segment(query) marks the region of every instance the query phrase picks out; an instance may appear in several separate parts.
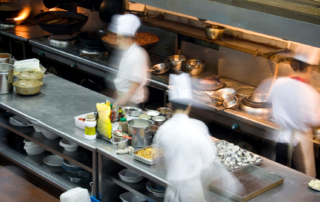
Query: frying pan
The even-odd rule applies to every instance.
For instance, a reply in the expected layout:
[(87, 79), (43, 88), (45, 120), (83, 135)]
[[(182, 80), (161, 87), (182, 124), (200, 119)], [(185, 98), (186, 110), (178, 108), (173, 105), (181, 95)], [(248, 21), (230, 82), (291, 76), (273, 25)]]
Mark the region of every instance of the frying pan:
[[(51, 12), (47, 12), (41, 13), (35, 16), (35, 20), (40, 27), (44, 30), (50, 33), (59, 35), (70, 34), (71, 34), (80, 30), (86, 23), (88, 21), (88, 17), (83, 14), (73, 12), (61, 11), (49, 11)], [(68, 24), (47, 24), (46, 22), (54, 20), (61, 18), (66, 18), (78, 21), (76, 23)]]
[(97, 31), (93, 31), (81, 32), (78, 36), (81, 42), (83, 43), (85, 47), (93, 49), (96, 48), (96, 49), (100, 49), (104, 47), (100, 38), (101, 38), (102, 34), (103, 36), (105, 32), (103, 30), (99, 30)]
[(5, 20), (9, 18), (14, 18), (18, 17), (18, 16), (22, 9), (22, 7), (21, 3), (15, 2), (0, 2), (0, 18), (1, 20)]
[(113, 15), (118, 14), (123, 14), (125, 11), (125, 4), (124, 0), (102, 0), (102, 2), (99, 9), (99, 15), (101, 20), (105, 22), (110, 22)]

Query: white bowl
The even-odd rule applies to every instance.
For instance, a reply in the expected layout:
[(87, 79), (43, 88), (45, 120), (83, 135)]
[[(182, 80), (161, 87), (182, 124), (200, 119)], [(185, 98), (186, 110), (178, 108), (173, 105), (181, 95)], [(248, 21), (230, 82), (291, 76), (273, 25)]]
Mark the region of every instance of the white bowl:
[(142, 181), (144, 177), (141, 175), (129, 169), (124, 169), (122, 170), (118, 173), (120, 178), (124, 181), (130, 183), (136, 183)]
[(32, 147), (30, 148), (25, 148), (25, 152), (26, 151), (28, 155), (38, 155), (43, 153), (44, 151), (45, 153), (45, 149), (41, 147)]
[(71, 152), (77, 151), (78, 145), (65, 139), (62, 139), (59, 144), (60, 146), (64, 147), (65, 150)]
[(50, 166), (56, 167), (60, 167), (62, 166), (63, 158), (57, 155), (52, 155), (48, 156), (43, 159), (44, 163)]
[(42, 132), (42, 128), (34, 124), (31, 124), (36, 132), (40, 132), (38, 133)]
[(25, 146), (40, 146), (35, 143), (26, 139), (24, 140)]
[(136, 195), (130, 192), (125, 192), (127, 193), (124, 193), (120, 195), (120, 199), (124, 202), (136, 202), (147, 201), (151, 201), (146, 197), (144, 197)]
[(59, 136), (47, 130), (42, 128), (41, 130), (44, 136), (48, 139), (57, 139)]

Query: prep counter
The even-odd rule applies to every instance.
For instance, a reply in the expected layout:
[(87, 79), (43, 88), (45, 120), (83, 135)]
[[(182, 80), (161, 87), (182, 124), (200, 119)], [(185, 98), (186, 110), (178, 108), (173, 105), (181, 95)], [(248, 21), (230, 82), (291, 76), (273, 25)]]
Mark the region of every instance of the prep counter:
[[(166, 174), (163, 163), (152, 166), (146, 165), (133, 159), (133, 155), (116, 155), (113, 145), (101, 139), (91, 140), (84, 140), (83, 130), (76, 128), (74, 121), (74, 117), (80, 114), (94, 111), (97, 102), (101, 102), (108, 99), (114, 101), (107, 97), (50, 74), (46, 74), (44, 78), (44, 85), (41, 90), (40, 94), (32, 96), (23, 96), (13, 93), (0, 96), (0, 107), (12, 113), (35, 123), (39, 126), (48, 130), (64, 138), (79, 144), (79, 146), (91, 152), (92, 160), (90, 163), (84, 161), (84, 157), (80, 151), (73, 153), (66, 152), (58, 145), (59, 140), (49, 140), (44, 138), (41, 134), (37, 133), (31, 128), (22, 128), (11, 125), (5, 117), (0, 117), (0, 124), (1, 128), (11, 131), (46, 148), (47, 150), (64, 158), (92, 173), (94, 188), (93, 192), (97, 194), (97, 189), (96, 185), (99, 184), (99, 196), (101, 196), (103, 201), (109, 201), (108, 197), (112, 196), (117, 202), (118, 198), (118, 192), (130, 191), (136, 194), (146, 196), (156, 201), (162, 201), (163, 199), (154, 196), (146, 190), (145, 185), (146, 179), (136, 184), (129, 184), (120, 180), (118, 176), (118, 172), (125, 167), (134, 170), (149, 179), (166, 186), (168, 183), (165, 178)], [(250, 200), (251, 201), (267, 201), (267, 199), (273, 201), (320, 201), (320, 193), (309, 189), (307, 183), (314, 178), (308, 176), (264, 158), (260, 167), (272, 172), (276, 173), (284, 177), (284, 184), (281, 185)], [(0, 154), (14, 161), (20, 165), (52, 183), (52, 184), (66, 190), (79, 185), (68, 182), (68, 179), (60, 176), (41, 164), (43, 156), (41, 155), (31, 157), (15, 150), (10, 148), (1, 141)], [(208, 191), (206, 193), (209, 197), (211, 201), (226, 201), (225, 199)], [(47, 151), (44, 155), (50, 154)]]

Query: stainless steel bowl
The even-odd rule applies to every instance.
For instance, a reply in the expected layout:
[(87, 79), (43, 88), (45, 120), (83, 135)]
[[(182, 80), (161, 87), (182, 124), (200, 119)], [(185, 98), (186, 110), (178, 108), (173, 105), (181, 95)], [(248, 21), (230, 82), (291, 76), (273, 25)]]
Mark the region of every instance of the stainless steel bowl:
[(171, 118), (172, 116), (172, 110), (170, 108), (162, 107), (160, 108), (158, 108), (157, 111), (160, 112), (160, 115), (166, 117), (167, 118)]
[(236, 96), (232, 95), (227, 95), (224, 101), (223, 102), (223, 106), (228, 109), (235, 109), (237, 106), (238, 102), (238, 98)]
[(243, 111), (247, 113), (255, 116), (264, 117), (270, 117), (270, 116), (272, 113), (272, 108), (256, 108), (248, 106), (244, 104), (242, 103), (244, 102), (240, 102), (239, 108)]
[(255, 93), (257, 94), (253, 94), (247, 97), (248, 100), (252, 102), (259, 103), (266, 103), (267, 101), (267, 94)]
[(212, 98), (215, 98), (213, 99), (221, 101), (225, 100), (228, 95), (236, 95), (236, 91), (234, 89), (230, 88), (223, 88), (217, 91), (212, 94)]
[(188, 57), (183, 55), (174, 55), (167, 57), (165, 61), (165, 64), (168, 64), (169, 68), (171, 68), (175, 70), (181, 71), (182, 69), (183, 63), (188, 60)]
[(142, 109), (135, 107), (125, 106), (121, 106), (122, 109), (124, 113), (124, 115), (129, 115), (130, 117), (131, 113), (131, 112), (136, 111), (140, 111), (142, 114)]
[(156, 116), (151, 119), (155, 122), (156, 127), (157, 126), (160, 126), (165, 122), (166, 118), (167, 117), (161, 116)]
[(255, 90), (255, 88), (253, 87), (242, 87), (236, 90), (236, 94), (239, 99), (242, 99), (248, 96), (253, 94)]
[(149, 69), (152, 74), (160, 75), (165, 73), (170, 70), (171, 65), (170, 67), (169, 63), (160, 63), (158, 64), (157, 64), (153, 66)]
[(183, 70), (193, 76), (195, 76), (201, 74), (203, 72), (205, 65), (205, 61), (196, 59), (192, 59), (187, 61), (186, 61), (183, 66)]
[(132, 139), (130, 144), (134, 147), (144, 147), (149, 145), (145, 145), (149, 142), (145, 140), (145, 139), (150, 137), (152, 134), (151, 130), (152, 122), (148, 120), (140, 119), (133, 119), (129, 121), (128, 122), (129, 135)]
[(130, 112), (130, 116), (135, 117), (137, 117), (142, 114), (142, 111), (135, 110)]
[(213, 40), (220, 40), (222, 37), (225, 31), (225, 28), (221, 26), (213, 25), (207, 25), (206, 27), (205, 25), (206, 31), (206, 35), (208, 39)]

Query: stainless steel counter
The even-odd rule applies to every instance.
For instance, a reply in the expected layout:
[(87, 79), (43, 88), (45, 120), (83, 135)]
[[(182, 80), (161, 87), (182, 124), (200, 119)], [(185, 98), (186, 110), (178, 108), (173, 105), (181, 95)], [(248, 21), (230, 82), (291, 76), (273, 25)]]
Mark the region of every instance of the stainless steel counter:
[[(320, 192), (313, 191), (309, 189), (307, 183), (313, 179), (315, 179), (304, 174), (274, 162), (263, 157), (263, 163), (259, 167), (275, 173), (284, 177), (284, 182), (283, 184), (260, 195), (248, 201), (251, 202), (288, 202), (315, 201), (320, 201)], [(149, 166), (133, 159), (133, 156), (128, 154), (124, 155), (120, 155), (116, 154), (114, 149), (110, 143), (109, 143), (98, 146), (99, 160), (99, 177), (104, 176), (101, 174), (107, 170), (102, 170), (103, 164), (108, 160), (100, 160), (101, 156), (105, 157), (123, 166), (133, 170), (139, 173), (145, 177), (167, 187), (166, 174), (164, 164), (160, 163), (156, 165)], [(207, 201), (230, 201), (213, 193), (208, 190), (206, 193), (208, 198)], [(99, 179), (100, 185), (99, 191), (104, 192), (103, 184), (105, 179)], [(147, 195), (140, 187), (139, 190), (135, 190), (135, 193), (141, 195)], [(137, 187), (140, 185), (134, 185)], [(128, 189), (124, 185), (125, 189)]]
[(26, 42), (30, 39), (32, 39), (45, 36), (49, 36), (51, 34), (45, 31), (40, 27), (36, 24), (32, 24), (34, 25), (19, 25), (12, 28), (5, 29), (0, 31), (1, 34), (8, 37), (18, 40)]

